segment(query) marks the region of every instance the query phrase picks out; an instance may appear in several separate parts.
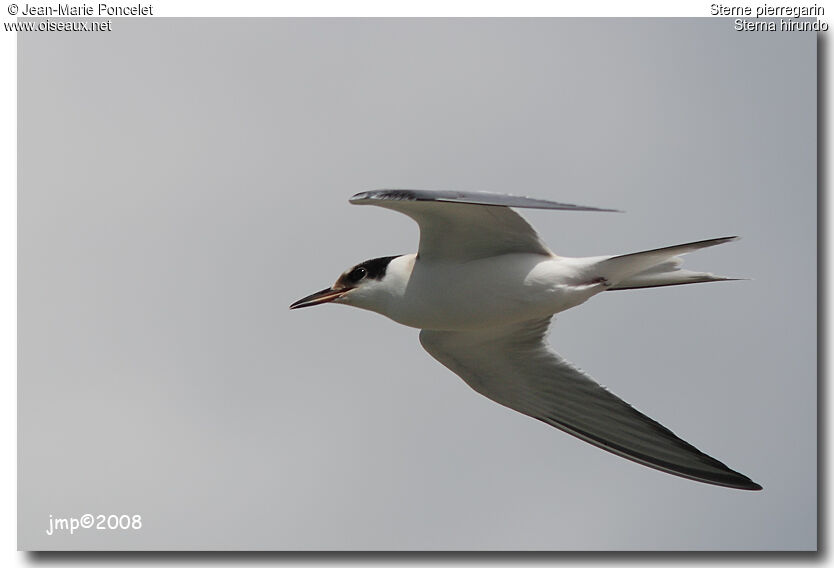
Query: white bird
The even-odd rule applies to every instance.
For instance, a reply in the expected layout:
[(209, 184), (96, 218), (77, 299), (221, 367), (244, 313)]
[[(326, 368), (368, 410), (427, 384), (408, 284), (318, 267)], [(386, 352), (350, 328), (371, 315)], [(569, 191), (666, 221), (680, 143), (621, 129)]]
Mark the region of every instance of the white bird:
[(291, 309), (333, 302), (377, 312), (401, 324), (420, 329), (420, 343), (430, 355), (463, 379), (471, 388), (496, 402), (544, 422), (610, 452), (658, 470), (697, 481), (739, 489), (760, 490), (761, 486), (692, 446), (655, 421), (645, 416), (549, 349), (545, 338), (552, 315), (581, 304), (600, 292), (734, 279), (681, 269), (679, 255), (730, 241), (738, 237), (718, 238), (624, 255), (577, 258), (558, 256), (545, 245), (531, 226), (510, 207), (586, 211), (614, 211), (493, 193), (410, 190), (381, 190), (358, 193), (349, 200), (356, 205), (375, 205), (404, 213), (418, 223), (420, 231), (419, 253), (371, 259), (344, 271), (332, 286), (292, 303)]

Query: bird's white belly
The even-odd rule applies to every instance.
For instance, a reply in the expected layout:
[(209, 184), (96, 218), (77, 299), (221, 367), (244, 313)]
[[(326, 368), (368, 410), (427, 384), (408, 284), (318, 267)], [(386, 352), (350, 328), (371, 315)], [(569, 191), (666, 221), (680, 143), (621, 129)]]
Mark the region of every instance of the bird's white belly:
[(402, 324), (423, 329), (446, 330), (466, 330), (503, 325), (548, 316), (581, 303), (604, 288), (587, 284), (587, 263), (578, 263), (578, 259), (553, 258), (532, 254), (513, 254), (462, 263), (428, 263), (416, 261), (404, 292), (391, 300), (385, 312), (388, 317)]

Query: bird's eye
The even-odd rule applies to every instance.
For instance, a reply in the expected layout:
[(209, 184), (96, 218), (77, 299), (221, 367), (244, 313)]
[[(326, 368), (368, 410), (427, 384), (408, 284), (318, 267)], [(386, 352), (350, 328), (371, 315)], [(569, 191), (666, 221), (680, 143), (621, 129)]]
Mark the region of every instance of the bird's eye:
[(367, 270), (363, 267), (358, 267), (353, 269), (348, 276), (351, 281), (356, 282), (364, 278), (367, 274)]

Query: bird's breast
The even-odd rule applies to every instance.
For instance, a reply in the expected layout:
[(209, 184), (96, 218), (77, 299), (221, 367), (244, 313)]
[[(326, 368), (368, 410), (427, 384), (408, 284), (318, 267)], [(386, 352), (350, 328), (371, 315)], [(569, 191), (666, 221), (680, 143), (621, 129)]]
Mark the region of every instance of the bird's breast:
[(585, 300), (573, 284), (576, 280), (576, 271), (572, 265), (553, 258), (535, 254), (513, 254), (462, 263), (416, 261), (404, 290), (390, 301), (385, 315), (402, 324), (423, 329), (446, 330), (465, 330), (504, 325), (551, 315)]

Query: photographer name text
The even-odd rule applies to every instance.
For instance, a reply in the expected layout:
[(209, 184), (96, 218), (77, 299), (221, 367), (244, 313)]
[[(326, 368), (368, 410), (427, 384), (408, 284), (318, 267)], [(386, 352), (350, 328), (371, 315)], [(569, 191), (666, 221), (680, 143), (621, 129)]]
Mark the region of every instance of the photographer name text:
[(153, 16), (153, 5), (147, 5), (139, 4), (126, 6), (101, 3), (93, 5), (84, 4), (76, 5), (66, 3), (54, 5), (37, 5), (25, 4), (18, 14), (20, 16), (84, 16), (88, 17), (105, 16)]

